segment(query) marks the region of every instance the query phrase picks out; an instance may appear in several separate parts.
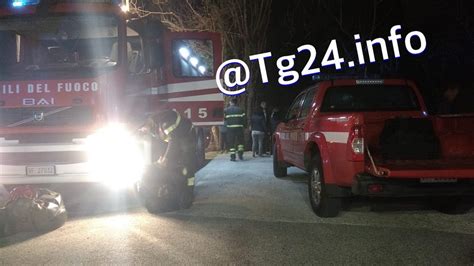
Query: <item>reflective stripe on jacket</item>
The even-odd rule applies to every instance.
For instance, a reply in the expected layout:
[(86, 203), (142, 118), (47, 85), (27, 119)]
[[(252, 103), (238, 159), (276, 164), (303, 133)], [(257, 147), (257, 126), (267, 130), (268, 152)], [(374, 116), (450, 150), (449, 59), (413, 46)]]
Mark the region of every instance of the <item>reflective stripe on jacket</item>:
[(168, 135), (176, 129), (179, 125), (181, 121), (181, 116), (178, 112), (174, 112), (176, 113), (176, 119), (175, 123), (169, 126), (162, 131), (167, 135)]
[(224, 114), (225, 122), (227, 128), (241, 128), (245, 127), (246, 123), (246, 118), (245, 113), (242, 108), (241, 108), (237, 106), (230, 106), (224, 110)]

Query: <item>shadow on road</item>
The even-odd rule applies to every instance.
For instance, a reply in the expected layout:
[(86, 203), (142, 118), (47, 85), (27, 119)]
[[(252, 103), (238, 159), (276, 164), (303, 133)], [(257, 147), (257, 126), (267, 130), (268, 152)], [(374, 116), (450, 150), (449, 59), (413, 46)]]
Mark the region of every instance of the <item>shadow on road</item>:
[(294, 183), (301, 183), (306, 184), (308, 179), (308, 175), (305, 173), (296, 173), (294, 174), (290, 174), (287, 176), (279, 179), (293, 182)]
[(22, 243), (23, 242), (39, 237), (48, 233), (48, 232), (41, 233), (35, 232), (22, 232), (20, 233), (19, 233), (7, 236), (0, 236), (0, 248), (2, 248)]

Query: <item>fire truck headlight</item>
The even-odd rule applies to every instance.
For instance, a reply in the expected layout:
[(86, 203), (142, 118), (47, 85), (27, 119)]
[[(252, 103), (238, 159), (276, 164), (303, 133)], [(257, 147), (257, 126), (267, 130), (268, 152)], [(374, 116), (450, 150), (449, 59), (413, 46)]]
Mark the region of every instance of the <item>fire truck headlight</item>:
[(143, 153), (139, 142), (123, 125), (117, 124), (113, 124), (102, 129), (87, 138), (87, 145), (89, 160), (90, 174), (98, 180), (114, 188), (124, 188), (129, 187), (140, 179), (144, 171), (144, 162)]

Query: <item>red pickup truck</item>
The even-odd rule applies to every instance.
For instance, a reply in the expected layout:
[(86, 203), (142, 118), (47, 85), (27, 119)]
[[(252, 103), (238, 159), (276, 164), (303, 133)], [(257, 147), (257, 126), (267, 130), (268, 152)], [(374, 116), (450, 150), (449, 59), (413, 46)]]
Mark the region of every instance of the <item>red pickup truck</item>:
[(279, 177), (287, 176), (287, 167), (295, 166), (308, 172), (310, 176), (308, 183), (309, 197), (314, 212), (320, 217), (335, 217), (340, 212), (342, 199), (353, 195), (373, 197), (402, 197), (421, 196), (428, 197), (441, 212), (456, 214), (468, 212), (472, 205), (468, 197), (474, 195), (474, 116), (429, 116), (419, 90), (413, 82), (402, 79), (370, 80), (344, 79), (346, 80), (324, 80), (310, 87), (297, 96), (290, 108), (286, 117), (275, 132), (273, 146), (274, 152), (273, 160), (274, 176)]

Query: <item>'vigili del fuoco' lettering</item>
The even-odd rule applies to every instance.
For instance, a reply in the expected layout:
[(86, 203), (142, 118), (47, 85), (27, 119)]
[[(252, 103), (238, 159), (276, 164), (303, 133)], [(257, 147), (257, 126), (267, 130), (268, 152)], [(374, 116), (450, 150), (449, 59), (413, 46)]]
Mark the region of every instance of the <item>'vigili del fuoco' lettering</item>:
[(1, 86), (1, 94), (5, 95), (8, 94), (19, 94), (20, 92), (20, 88), (19, 84), (14, 85), (10, 84), (5, 84)]
[(86, 92), (90, 91), (95, 92), (99, 90), (99, 87), (97, 82), (87, 82), (79, 83), (81, 82), (77, 82), (75, 83), (58, 83), (57, 86), (57, 92)]

